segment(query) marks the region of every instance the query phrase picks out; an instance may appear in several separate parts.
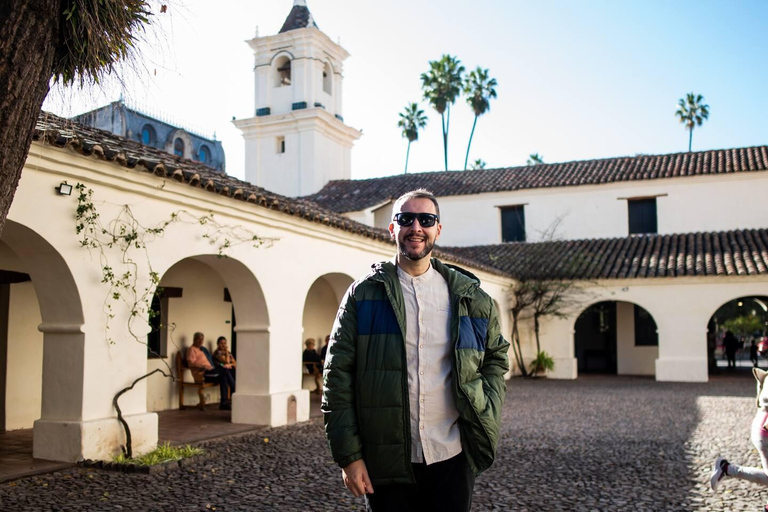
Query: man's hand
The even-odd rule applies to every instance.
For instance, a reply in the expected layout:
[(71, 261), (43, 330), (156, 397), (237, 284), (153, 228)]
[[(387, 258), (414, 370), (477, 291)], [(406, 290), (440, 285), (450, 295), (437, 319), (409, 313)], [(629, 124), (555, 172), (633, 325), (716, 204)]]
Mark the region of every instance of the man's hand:
[(358, 459), (342, 469), (342, 475), (344, 483), (348, 490), (356, 497), (366, 494), (372, 494), (374, 491), (368, 475), (366, 466), (363, 460)]

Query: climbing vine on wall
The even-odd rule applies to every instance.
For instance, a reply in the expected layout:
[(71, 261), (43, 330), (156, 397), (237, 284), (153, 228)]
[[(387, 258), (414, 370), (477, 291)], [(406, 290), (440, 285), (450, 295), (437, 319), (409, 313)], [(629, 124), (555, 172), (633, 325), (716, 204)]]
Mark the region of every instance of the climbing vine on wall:
[[(161, 238), (176, 224), (199, 225), (202, 238), (212, 245), (218, 257), (226, 258), (234, 247), (248, 244), (255, 248), (271, 246), (277, 239), (261, 237), (242, 226), (223, 224), (210, 212), (204, 215), (196, 215), (187, 210), (178, 210), (151, 226), (146, 226), (139, 221), (130, 205), (104, 205), (118, 210), (112, 219), (104, 220), (93, 199), (94, 191), (79, 182), (75, 187), (77, 191), (76, 230), (81, 246), (98, 255), (102, 281), (109, 288), (104, 301), (105, 323), (105, 338), (109, 344), (117, 343), (109, 331), (118, 309), (124, 307), (127, 314), (127, 331), (133, 340), (147, 346), (148, 352), (161, 359), (167, 370), (157, 369), (135, 380), (132, 385), (119, 391), (112, 400), (119, 420), (126, 432), (126, 445), (122, 448), (125, 455), (131, 458), (131, 433), (117, 402), (120, 396), (131, 389), (140, 381), (155, 373), (160, 373), (175, 380), (172, 370), (166, 361), (149, 346), (146, 339), (146, 329), (153, 316), (161, 314), (151, 308), (154, 295), (162, 293), (159, 273), (155, 271), (152, 263), (150, 246), (156, 239)], [(166, 326), (171, 333), (174, 326)]]

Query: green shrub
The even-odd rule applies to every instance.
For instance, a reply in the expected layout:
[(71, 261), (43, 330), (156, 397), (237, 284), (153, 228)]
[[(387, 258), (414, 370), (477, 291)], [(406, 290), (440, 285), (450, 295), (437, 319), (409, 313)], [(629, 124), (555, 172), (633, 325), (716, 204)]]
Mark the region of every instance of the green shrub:
[(536, 358), (532, 361), (529, 366), (532, 376), (536, 376), (539, 372), (544, 371), (553, 371), (555, 366), (553, 357), (549, 355), (546, 351), (542, 351), (537, 354)]

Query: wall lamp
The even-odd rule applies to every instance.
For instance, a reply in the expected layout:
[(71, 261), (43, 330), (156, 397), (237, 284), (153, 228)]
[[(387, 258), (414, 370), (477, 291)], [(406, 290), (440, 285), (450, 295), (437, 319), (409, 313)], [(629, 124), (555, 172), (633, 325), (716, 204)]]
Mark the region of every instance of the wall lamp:
[(71, 195), (72, 189), (72, 185), (70, 185), (65, 181), (63, 181), (59, 186), (55, 188), (58, 192), (60, 195), (64, 195), (68, 196)]

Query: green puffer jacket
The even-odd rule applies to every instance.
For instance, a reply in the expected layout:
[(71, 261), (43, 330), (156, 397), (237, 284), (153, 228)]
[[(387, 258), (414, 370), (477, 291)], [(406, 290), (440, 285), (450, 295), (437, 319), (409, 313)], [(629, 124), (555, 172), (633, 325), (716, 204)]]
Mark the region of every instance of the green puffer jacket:
[[(333, 327), (324, 370), (325, 387), (322, 404), (326, 433), (333, 458), (342, 468), (362, 457), (374, 486), (414, 482), (411, 464), (410, 412), (404, 337), (406, 322), (404, 302), (395, 264), (390, 261), (374, 265), (370, 274), (352, 284), (342, 301)], [(459, 419), (462, 447), (473, 473), (477, 474), (490, 467), (494, 459), (498, 442), (501, 411), (506, 389), (504, 375), (509, 369), (507, 352), (509, 345), (500, 334), (499, 320), (492, 299), (479, 288), (480, 281), (466, 270), (431, 259), (432, 266), (446, 279), (450, 291), (453, 356), (453, 391)]]

